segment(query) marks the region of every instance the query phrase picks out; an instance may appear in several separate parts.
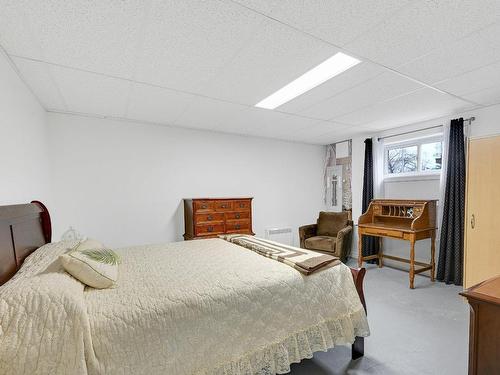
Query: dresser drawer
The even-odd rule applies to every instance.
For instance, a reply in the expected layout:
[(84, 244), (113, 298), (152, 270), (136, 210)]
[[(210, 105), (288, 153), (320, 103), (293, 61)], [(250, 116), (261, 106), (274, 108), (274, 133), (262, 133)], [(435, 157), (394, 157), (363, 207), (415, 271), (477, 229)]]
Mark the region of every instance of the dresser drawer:
[(224, 224), (218, 223), (214, 224), (199, 224), (195, 226), (195, 235), (198, 236), (220, 234), (224, 233)]
[(227, 221), (226, 224), (226, 232), (231, 233), (229, 232), (247, 231), (249, 230), (250, 224), (249, 220), (236, 220), (232, 221)]
[(241, 212), (228, 212), (224, 215), (226, 215), (226, 220), (234, 220), (245, 219), (249, 219), (250, 215), (250, 212), (248, 211), (243, 211)]
[(193, 202), (194, 210), (197, 212), (209, 211), (213, 211), (214, 209), (214, 202), (212, 201), (195, 201)]
[(231, 201), (215, 201), (215, 210), (220, 211), (232, 211), (233, 209), (233, 202)]
[(234, 210), (250, 210), (251, 205), (251, 201), (249, 200), (236, 200), (232, 203), (234, 203)]
[(195, 224), (204, 223), (219, 222), (223, 222), (224, 220), (224, 215), (223, 213), (219, 213), (213, 212), (215, 213), (196, 213), (195, 216)]

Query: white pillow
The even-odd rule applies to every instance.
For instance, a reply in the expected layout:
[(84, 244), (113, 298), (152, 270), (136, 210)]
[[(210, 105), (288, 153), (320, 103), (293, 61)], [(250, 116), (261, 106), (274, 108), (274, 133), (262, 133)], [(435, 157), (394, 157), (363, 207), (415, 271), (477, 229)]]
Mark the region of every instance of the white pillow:
[(112, 287), (116, 282), (118, 277), (118, 266), (119, 258), (117, 254), (111, 250), (107, 249), (103, 247), (99, 248), (87, 248), (83, 245), (83, 249), (80, 248), (87, 240), (75, 249), (59, 257), (64, 268), (71, 275), (85, 284), (92, 287), (100, 289)]
[(79, 243), (77, 247), (74, 249), (81, 251), (81, 250), (98, 249), (102, 249), (106, 247), (100, 242), (96, 240), (92, 239), (87, 239), (84, 241)]

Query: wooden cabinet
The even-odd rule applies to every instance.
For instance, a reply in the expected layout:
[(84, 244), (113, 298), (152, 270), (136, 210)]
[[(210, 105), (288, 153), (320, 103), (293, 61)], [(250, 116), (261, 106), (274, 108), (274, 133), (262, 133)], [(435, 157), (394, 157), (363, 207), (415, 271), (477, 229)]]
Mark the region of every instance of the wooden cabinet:
[(185, 229), (184, 240), (215, 237), (221, 234), (231, 233), (254, 234), (252, 230), (252, 198), (192, 198), (188, 199), (184, 199), (184, 207)]
[(500, 276), (499, 276), (483, 282), (466, 290), (460, 294), (467, 298), (471, 308), (469, 335), (469, 375), (479, 375), (500, 374)]
[(499, 171), (500, 149), (500, 136), (469, 140), (468, 149), (467, 182), (466, 205), (464, 269), (464, 287), (467, 288), (499, 274), (500, 270), (500, 237), (498, 233), (498, 210), (500, 206), (500, 175)]

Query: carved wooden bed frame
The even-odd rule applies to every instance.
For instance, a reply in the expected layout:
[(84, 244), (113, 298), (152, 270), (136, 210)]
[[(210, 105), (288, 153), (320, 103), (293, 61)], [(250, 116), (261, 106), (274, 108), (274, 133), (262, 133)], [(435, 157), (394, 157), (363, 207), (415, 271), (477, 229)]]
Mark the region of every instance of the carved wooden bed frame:
[[(4, 206), (0, 206), (0, 286), (14, 276), (21, 266), (25, 258), (37, 249), (47, 243), (51, 242), (51, 220), (49, 212), (45, 205), (39, 201), (33, 201), (29, 204), (24, 204)], [(366, 306), (363, 289), (363, 282), (366, 271), (364, 267), (357, 269), (351, 268), (351, 271), (357, 292), (366, 312)], [(364, 337), (356, 337), (355, 341), (352, 346), (352, 359), (357, 359), (364, 355)]]

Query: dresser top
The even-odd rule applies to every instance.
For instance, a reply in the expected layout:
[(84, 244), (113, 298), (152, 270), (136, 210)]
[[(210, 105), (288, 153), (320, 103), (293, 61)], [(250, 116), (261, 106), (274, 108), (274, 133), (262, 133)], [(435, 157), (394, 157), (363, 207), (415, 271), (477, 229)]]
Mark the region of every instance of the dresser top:
[(482, 301), (496, 304), (500, 306), (500, 275), (473, 286), (460, 294), (466, 297)]

